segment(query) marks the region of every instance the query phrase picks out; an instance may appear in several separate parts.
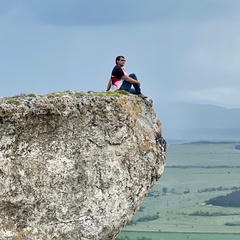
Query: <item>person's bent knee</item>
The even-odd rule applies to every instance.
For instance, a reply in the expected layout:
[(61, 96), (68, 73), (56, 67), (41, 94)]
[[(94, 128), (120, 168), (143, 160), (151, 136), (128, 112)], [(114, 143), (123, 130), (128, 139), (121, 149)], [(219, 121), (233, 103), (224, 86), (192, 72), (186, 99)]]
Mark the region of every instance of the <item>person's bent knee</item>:
[(132, 79), (138, 80), (136, 74), (132, 73), (128, 75), (130, 76), (128, 77), (134, 78)]

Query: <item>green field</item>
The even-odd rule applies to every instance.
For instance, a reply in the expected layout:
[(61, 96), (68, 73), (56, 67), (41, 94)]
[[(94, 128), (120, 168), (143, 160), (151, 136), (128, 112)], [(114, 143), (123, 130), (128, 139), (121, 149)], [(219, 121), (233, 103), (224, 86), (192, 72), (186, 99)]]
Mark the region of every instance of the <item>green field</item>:
[(240, 236), (237, 234), (221, 234), (201, 233), (165, 233), (145, 232), (125, 232), (123, 231), (120, 235), (119, 237), (123, 237), (124, 238), (126, 236), (131, 238), (129, 239), (134, 239), (141, 238), (145, 237), (146, 239), (149, 238), (152, 240), (239, 240)]
[[(167, 147), (167, 159), (165, 169), (162, 177), (151, 190), (150, 194), (143, 201), (140, 209), (133, 218), (133, 224), (125, 227), (119, 236), (130, 234), (140, 234), (140, 231), (145, 231), (143, 236), (154, 239), (202, 239), (208, 239), (213, 240), (218, 239), (227, 239), (234, 240), (236, 235), (240, 240), (240, 208), (220, 207), (204, 205), (205, 201), (218, 196), (227, 194), (232, 192), (234, 188), (240, 188), (240, 151), (235, 149), (235, 143), (220, 144), (199, 143), (197, 144), (191, 144), (173, 145)], [(150, 221), (141, 220), (150, 218), (157, 215), (158, 219)], [(223, 234), (234, 234), (238, 234), (230, 237), (222, 238)], [(236, 226), (226, 226), (226, 222), (236, 224)], [(197, 212), (204, 213), (202, 217), (194, 213)], [(207, 238), (203, 234), (208, 233)], [(181, 234), (177, 237), (173, 234)], [(213, 236), (219, 233), (222, 235)], [(124, 231), (134, 231), (132, 233)]]

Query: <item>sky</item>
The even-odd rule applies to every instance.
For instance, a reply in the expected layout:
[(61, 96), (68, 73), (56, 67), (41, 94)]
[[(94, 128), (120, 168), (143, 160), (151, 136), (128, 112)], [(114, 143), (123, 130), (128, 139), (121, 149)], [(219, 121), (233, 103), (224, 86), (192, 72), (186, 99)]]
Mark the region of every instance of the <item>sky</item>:
[(125, 67), (128, 73), (135, 73), (141, 83), (142, 92), (156, 103), (163, 103), (172, 101), (215, 105), (230, 108), (240, 108), (240, 72), (239, 68), (240, 56), (240, 0), (124, 0), (120, 1), (106, 0), (10, 0), (0, 0), (0, 97), (11, 96), (23, 93), (47, 94), (52, 92), (69, 90), (74, 91), (105, 91), (117, 55), (124, 55), (127, 61)]

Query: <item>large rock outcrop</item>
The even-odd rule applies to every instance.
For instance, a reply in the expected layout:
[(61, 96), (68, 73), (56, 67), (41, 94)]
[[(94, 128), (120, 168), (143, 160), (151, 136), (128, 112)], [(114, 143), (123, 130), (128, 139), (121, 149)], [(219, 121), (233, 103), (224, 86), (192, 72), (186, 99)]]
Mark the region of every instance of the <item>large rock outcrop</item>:
[(88, 93), (64, 92), (50, 94), (45, 96), (23, 95), (10, 98), (4, 98), (0, 100), (0, 239), (28, 239), (37, 240), (44, 239), (112, 240), (133, 216), (147, 192), (160, 177), (164, 169), (165, 155), (165, 142), (161, 135), (161, 125), (152, 108), (143, 100), (133, 95), (126, 95), (119, 93)]

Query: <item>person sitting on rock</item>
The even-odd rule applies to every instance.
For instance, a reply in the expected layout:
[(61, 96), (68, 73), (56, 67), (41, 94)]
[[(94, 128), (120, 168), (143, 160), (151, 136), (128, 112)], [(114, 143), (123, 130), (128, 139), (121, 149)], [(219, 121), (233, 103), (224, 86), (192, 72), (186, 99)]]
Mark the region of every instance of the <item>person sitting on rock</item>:
[(110, 89), (114, 91), (119, 90), (124, 90), (133, 94), (135, 94), (140, 97), (142, 98), (146, 98), (148, 97), (141, 93), (141, 91), (140, 87), (141, 83), (138, 81), (137, 76), (133, 73), (128, 75), (126, 71), (123, 67), (124, 67), (126, 61), (124, 56), (117, 56), (115, 60), (116, 64), (117, 65), (113, 68), (110, 79), (107, 86), (107, 91), (111, 90)]

